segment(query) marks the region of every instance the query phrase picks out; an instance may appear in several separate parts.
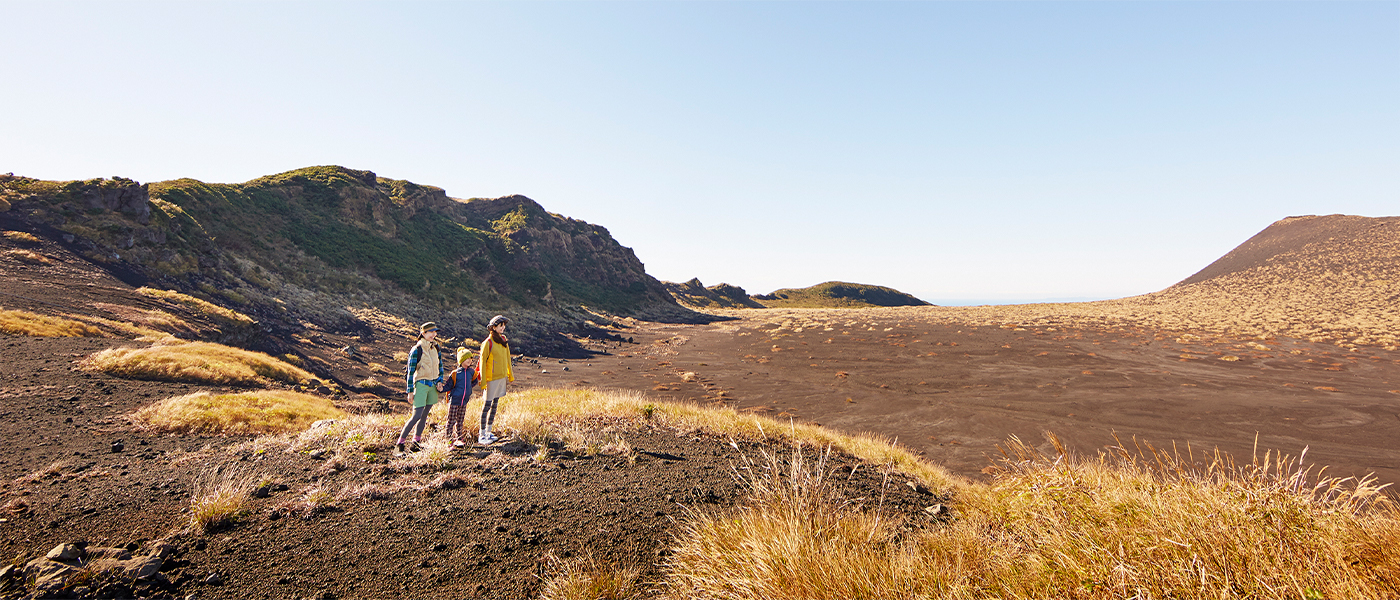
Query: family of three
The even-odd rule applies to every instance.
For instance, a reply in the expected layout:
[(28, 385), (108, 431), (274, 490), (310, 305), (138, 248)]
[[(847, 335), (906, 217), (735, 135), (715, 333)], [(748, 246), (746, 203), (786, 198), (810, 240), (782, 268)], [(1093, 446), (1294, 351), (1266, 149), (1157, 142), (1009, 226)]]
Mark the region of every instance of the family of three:
[(421, 325), (418, 340), (409, 353), (406, 370), (407, 400), (414, 408), (396, 443), (398, 453), (418, 451), (429, 412), (442, 393), (448, 394), (449, 406), (446, 434), (454, 447), (463, 447), (463, 421), (473, 389), (479, 384), (483, 390), (483, 401), (477, 443), (483, 445), (494, 443), (498, 438), (492, 433), (498, 400), (505, 395), (507, 382), (514, 381), (509, 342), (505, 334), (509, 319), (499, 314), (489, 321), (487, 337), (481, 343), (479, 362), (468, 348), (459, 348), (456, 354), (456, 367), (449, 372), (442, 359), (436, 340), (439, 328), (433, 321)]

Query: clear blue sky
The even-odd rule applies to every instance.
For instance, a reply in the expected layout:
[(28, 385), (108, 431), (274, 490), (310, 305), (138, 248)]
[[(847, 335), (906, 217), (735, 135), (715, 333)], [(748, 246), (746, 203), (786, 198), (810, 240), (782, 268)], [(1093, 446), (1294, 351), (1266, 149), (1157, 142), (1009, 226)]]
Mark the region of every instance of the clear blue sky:
[(0, 170), (50, 180), (122, 175), (146, 182), (185, 177), (227, 184), (310, 165), (337, 164), (444, 188), (458, 198), (525, 194), (554, 212), (604, 225), (659, 278), (742, 285), (754, 294), (837, 279), (891, 286), (937, 303), (1119, 297), (1159, 290), (1190, 275), (1279, 218), (1304, 214), (1400, 215), (1400, 2), (528, 2), (46, 2), (0, 2)]

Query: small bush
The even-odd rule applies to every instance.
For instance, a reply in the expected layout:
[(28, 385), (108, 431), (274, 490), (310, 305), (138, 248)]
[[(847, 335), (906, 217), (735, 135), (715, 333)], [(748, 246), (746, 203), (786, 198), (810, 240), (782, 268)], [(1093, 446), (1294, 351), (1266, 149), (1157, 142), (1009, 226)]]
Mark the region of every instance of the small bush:
[(302, 381), (316, 379), (311, 373), (264, 354), (207, 342), (185, 342), (170, 338), (146, 348), (114, 348), (98, 352), (85, 361), (83, 368), (120, 377), (210, 384), (263, 385), (273, 381), (295, 384)]
[(136, 411), (131, 417), (134, 424), (156, 430), (181, 433), (221, 433), (232, 434), (277, 433), (303, 430), (316, 421), (344, 417), (345, 413), (336, 408), (331, 401), (321, 397), (287, 391), (263, 390), (251, 392), (228, 394), (214, 394), (203, 392), (170, 398)]
[(41, 337), (103, 337), (103, 332), (97, 327), (66, 318), (46, 316), (20, 310), (8, 310), (0, 309), (0, 332), (8, 334)]

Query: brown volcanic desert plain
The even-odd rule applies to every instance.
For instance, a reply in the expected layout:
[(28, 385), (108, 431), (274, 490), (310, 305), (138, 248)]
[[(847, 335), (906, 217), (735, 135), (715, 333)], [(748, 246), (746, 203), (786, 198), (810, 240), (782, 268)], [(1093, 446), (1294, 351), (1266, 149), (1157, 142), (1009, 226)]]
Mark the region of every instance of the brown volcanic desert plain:
[[(529, 435), (525, 417), (504, 407), (502, 420), (519, 428), (509, 443), (448, 452), (441, 440), (442, 409), (436, 411), (427, 451), (395, 459), (386, 443), (360, 453), (325, 441), (353, 436), (330, 423), (279, 435), (173, 434), (144, 429), (133, 413), (156, 400), (198, 392), (232, 395), (246, 388), (122, 378), (88, 368), (94, 354), (110, 347), (147, 347), (135, 325), (158, 308), (198, 327), (202, 315), (135, 289), (47, 238), (9, 238), (0, 265), (0, 308), (54, 316), (103, 315), (83, 337), (0, 336), (0, 559), (0, 597), (392, 598), (481, 598), (566, 597), (553, 586), (584, 558), (633, 568), (637, 597), (649, 597), (667, 573), (686, 519), (742, 506), (757, 471), (790, 469), (794, 460), (784, 430), (813, 424), (837, 432), (880, 436), (963, 479), (990, 482), (1012, 435), (1053, 455), (1047, 431), (1081, 456), (1133, 440), (1203, 458), (1218, 448), (1246, 464), (1266, 451), (1301, 456), (1333, 476), (1400, 480), (1400, 219), (1337, 216), (1285, 218), (1183, 282), (1153, 294), (1101, 302), (999, 306), (709, 310), (722, 319), (705, 324), (665, 324), (618, 317), (603, 326), (611, 336), (576, 336), (584, 352), (568, 358), (521, 357), (512, 398), (523, 405), (547, 390), (640, 393), (648, 416), (675, 404), (719, 407), (770, 418), (756, 439), (677, 421), (590, 416), (557, 443)], [(832, 495), (850, 506), (879, 509), (918, 530), (947, 520), (948, 489), (931, 476), (879, 466), (843, 450), (828, 457)], [(375, 340), (308, 330), (297, 347), (344, 383), (375, 375), (396, 388), (410, 324), (385, 314)], [(238, 519), (203, 530), (189, 526), (199, 495), (238, 478), (253, 494)], [(341, 395), (337, 408), (395, 428), (408, 413), (399, 392)], [(114, 561), (131, 577), (81, 576), (83, 565), (58, 559), (65, 556)], [(1095, 595), (1092, 587), (1060, 597), (1177, 597), (1165, 592)], [(823, 451), (807, 446), (807, 460), (816, 461)]]

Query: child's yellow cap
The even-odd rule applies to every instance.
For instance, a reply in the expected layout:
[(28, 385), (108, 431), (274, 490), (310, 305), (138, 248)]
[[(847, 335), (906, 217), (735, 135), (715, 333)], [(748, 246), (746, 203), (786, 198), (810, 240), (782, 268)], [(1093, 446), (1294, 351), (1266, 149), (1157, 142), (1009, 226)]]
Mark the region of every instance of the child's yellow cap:
[(466, 360), (474, 357), (473, 353), (468, 349), (464, 347), (460, 347), (457, 352), (457, 362), (460, 363), (464, 362)]

